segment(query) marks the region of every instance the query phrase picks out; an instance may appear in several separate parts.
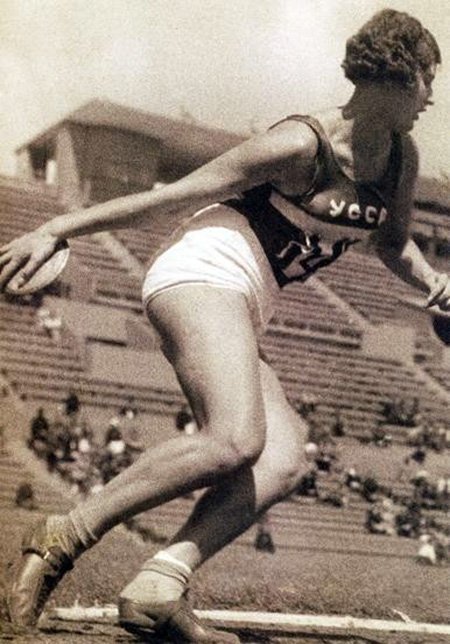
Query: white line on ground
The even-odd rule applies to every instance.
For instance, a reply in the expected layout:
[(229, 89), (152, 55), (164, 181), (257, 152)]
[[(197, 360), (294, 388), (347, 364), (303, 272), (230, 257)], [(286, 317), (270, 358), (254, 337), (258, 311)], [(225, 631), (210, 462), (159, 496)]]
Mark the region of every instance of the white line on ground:
[[(239, 628), (267, 628), (288, 629), (291, 633), (293, 629), (316, 628), (331, 629), (351, 631), (360, 630), (369, 630), (377, 632), (402, 632), (446, 635), (450, 635), (450, 624), (436, 624), (411, 621), (407, 622), (391, 620), (357, 618), (350, 616), (305, 615), (263, 612), (212, 610), (196, 610), (195, 612), (200, 618), (213, 622), (219, 622), (224, 625)], [(62, 607), (51, 609), (47, 614), (49, 618), (71, 621), (96, 621), (101, 620), (116, 621), (118, 616), (117, 607), (112, 605), (88, 607), (76, 606), (70, 607)]]

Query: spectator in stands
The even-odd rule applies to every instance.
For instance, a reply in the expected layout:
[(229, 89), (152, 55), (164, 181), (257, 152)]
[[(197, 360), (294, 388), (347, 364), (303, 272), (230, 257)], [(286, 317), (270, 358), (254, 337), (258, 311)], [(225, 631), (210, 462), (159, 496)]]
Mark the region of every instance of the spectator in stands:
[(315, 460), (316, 464), (318, 470), (324, 472), (329, 473), (333, 470), (333, 466), (337, 459), (337, 455), (336, 451), (335, 446), (332, 442), (328, 440), (320, 443), (318, 452), (317, 456)]
[(376, 503), (367, 510), (366, 525), (369, 532), (376, 534), (383, 534), (393, 536), (396, 532), (396, 516), (393, 502), (389, 497), (383, 496), (378, 499)]
[(409, 427), (413, 427), (416, 422), (416, 418), (419, 412), (419, 401), (417, 397), (410, 400), (398, 397), (385, 402), (382, 411), (386, 423)]
[(302, 476), (296, 489), (294, 493), (300, 496), (318, 497), (317, 479), (318, 475), (317, 469), (314, 467)]
[(419, 537), (419, 547), (416, 556), (417, 562), (430, 565), (435, 565), (437, 562), (436, 551), (433, 543), (429, 534), (424, 534)]
[(145, 444), (142, 432), (141, 422), (139, 421), (137, 408), (127, 405), (120, 409), (119, 413), (120, 419), (120, 427), (123, 438), (125, 442), (127, 451), (131, 462), (134, 462), (145, 449)]
[(103, 483), (107, 483), (125, 469), (131, 464), (131, 458), (121, 432), (119, 428), (116, 424), (112, 423), (107, 430), (101, 463), (101, 469), (103, 476)]
[(339, 438), (345, 436), (346, 432), (345, 426), (345, 422), (342, 416), (341, 410), (339, 408), (335, 413), (334, 418), (331, 425), (331, 436)]
[(359, 492), (361, 490), (363, 482), (361, 476), (357, 473), (356, 468), (352, 467), (348, 469), (345, 475), (344, 483), (350, 490)]
[(397, 401), (395, 400), (389, 399), (383, 403), (381, 411), (383, 415), (385, 422), (389, 424), (397, 424), (397, 413), (396, 415)]
[(28, 441), (28, 447), (34, 451), (40, 458), (45, 458), (48, 450), (49, 432), (49, 422), (44, 412), (43, 407), (40, 407), (37, 412), (36, 416), (32, 418), (30, 430), (30, 437)]
[(348, 506), (349, 498), (343, 482), (338, 480), (335, 480), (329, 485), (321, 491), (319, 488), (318, 500), (322, 503), (327, 504), (337, 508), (343, 508)]
[(437, 452), (441, 452), (445, 449), (446, 445), (446, 430), (444, 425), (440, 423), (436, 422), (431, 424), (429, 438), (429, 446)]
[(376, 446), (381, 447), (389, 447), (392, 443), (392, 435), (387, 432), (384, 425), (380, 420), (375, 426), (372, 431), (372, 441)]
[(295, 405), (297, 412), (305, 419), (309, 419), (311, 415), (316, 411), (317, 405), (317, 399), (315, 395), (308, 392), (304, 392), (298, 399)]
[(436, 485), (437, 503), (439, 508), (446, 512), (450, 509), (450, 477), (441, 476), (438, 480)]
[(74, 391), (70, 391), (67, 397), (64, 402), (65, 408), (65, 414), (70, 417), (77, 415), (79, 412), (81, 407), (80, 402), (78, 395)]
[(380, 488), (379, 483), (373, 475), (369, 475), (363, 479), (362, 485), (361, 492), (362, 497), (368, 502), (373, 503), (377, 500), (377, 494)]
[(70, 438), (67, 425), (67, 420), (64, 405), (60, 405), (55, 416), (50, 424), (48, 433), (46, 458), (47, 462), (47, 467), (50, 472), (60, 471), (61, 465), (66, 462), (69, 457), (70, 450), (69, 446), (70, 442)]
[(185, 435), (190, 436), (194, 435), (198, 431), (198, 427), (193, 415), (188, 405), (184, 404), (180, 411), (178, 413), (175, 420), (175, 425), (177, 429), (185, 434)]
[(435, 549), (436, 553), (436, 557), (437, 563), (441, 565), (450, 563), (450, 539), (449, 535), (445, 533), (443, 529), (435, 529), (430, 532)]
[[(49, 219), (39, 229), (0, 247), (1, 284), (21, 285), (53, 253), (59, 240), (111, 229), (148, 226), (187, 209), (193, 212), (152, 262), (144, 282), (143, 295), (146, 313), (162, 340), (163, 351), (172, 364), (200, 429), (194, 436), (179, 435), (149, 451), (94, 496), (81, 503), (66, 517), (50, 517), (41, 523), (25, 551), (24, 567), (17, 576), (9, 607), (16, 622), (34, 623), (47, 594), (48, 561), (35, 555), (57, 542), (66, 557), (52, 558), (52, 588), (79, 554), (98, 541), (109, 529), (130, 516), (206, 485), (210, 488), (167, 548), (146, 564), (120, 596), (120, 622), (142, 636), (153, 634), (169, 607), (175, 607), (170, 619), (179, 641), (237, 642), (236, 636), (214, 633), (198, 623), (184, 597), (191, 572), (242, 533), (271, 505), (293, 491), (305, 470), (304, 445), (307, 436), (303, 422), (288, 404), (275, 372), (258, 355), (258, 337), (268, 326), (280, 288), (294, 281), (302, 282), (339, 258), (350, 247), (371, 242), (381, 259), (394, 273), (423, 291), (429, 305), (450, 309), (450, 285), (448, 276), (431, 268), (408, 233), (417, 171), (417, 154), (409, 134), (418, 116), (428, 106), (440, 53), (434, 37), (409, 15), (388, 9), (376, 14), (348, 43), (343, 69), (356, 88), (347, 104), (310, 117), (292, 116), (185, 177), (158, 190), (135, 194)], [(31, 573), (36, 585), (29, 585)]]
[(274, 555), (276, 549), (272, 534), (270, 520), (268, 513), (264, 513), (262, 516), (257, 519), (256, 524), (257, 531), (254, 544), (255, 549), (260, 551), (267, 552)]
[(76, 448), (72, 449), (70, 456), (70, 463), (67, 469), (68, 478), (72, 484), (72, 491), (83, 495), (87, 495), (91, 487), (91, 480), (93, 475), (94, 461), (95, 459), (93, 447), (88, 437), (82, 437), (77, 443)]
[(33, 510), (37, 509), (37, 504), (35, 498), (34, 490), (32, 484), (29, 482), (22, 482), (18, 487), (16, 491), (15, 500), (15, 505), (23, 509), (29, 510)]
[(424, 520), (422, 514), (420, 505), (414, 501), (410, 501), (404, 511), (399, 513), (396, 517), (396, 529), (398, 536), (415, 539), (419, 537), (424, 526)]
[(57, 343), (61, 343), (61, 330), (63, 325), (61, 317), (46, 307), (42, 305), (37, 311), (38, 323), (40, 327), (44, 330), (51, 339)]

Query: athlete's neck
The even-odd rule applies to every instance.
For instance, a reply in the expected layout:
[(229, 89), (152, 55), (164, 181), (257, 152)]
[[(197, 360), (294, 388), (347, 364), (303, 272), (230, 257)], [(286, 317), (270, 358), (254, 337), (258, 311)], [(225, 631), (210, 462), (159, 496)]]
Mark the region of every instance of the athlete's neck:
[(389, 117), (385, 109), (386, 104), (381, 98), (374, 85), (370, 85), (365, 88), (357, 88), (348, 104), (342, 108), (342, 118), (339, 139), (342, 146), (347, 146), (349, 159), (350, 172), (356, 179), (364, 181), (376, 181), (382, 178), (387, 168), (392, 144), (392, 130)]

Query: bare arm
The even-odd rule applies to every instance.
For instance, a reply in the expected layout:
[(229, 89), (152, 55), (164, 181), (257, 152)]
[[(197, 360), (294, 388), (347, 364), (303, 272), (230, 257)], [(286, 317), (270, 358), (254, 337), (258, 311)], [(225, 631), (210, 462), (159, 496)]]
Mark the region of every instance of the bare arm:
[(450, 310), (450, 285), (448, 275), (436, 271), (427, 261), (409, 234), (410, 221), (414, 198), (414, 192), (418, 169), (418, 161), (417, 152), (411, 140), (407, 139), (404, 143), (404, 152), (403, 165), (394, 201), (388, 218), (376, 233), (376, 246), (379, 257), (387, 267), (404, 281), (427, 294), (427, 306), (437, 304), (444, 310)]
[(131, 227), (150, 227), (155, 218), (170, 215), (186, 208), (196, 210), (209, 204), (226, 199), (242, 191), (277, 178), (285, 167), (294, 166), (304, 170), (306, 186), (317, 147), (316, 137), (308, 127), (295, 125), (294, 132), (290, 123), (268, 131), (245, 142), (176, 182), (155, 191), (148, 191), (116, 199), (84, 209), (57, 216), (36, 230), (0, 248), (0, 290), (13, 277), (26, 281), (51, 255), (59, 240), (100, 231)]

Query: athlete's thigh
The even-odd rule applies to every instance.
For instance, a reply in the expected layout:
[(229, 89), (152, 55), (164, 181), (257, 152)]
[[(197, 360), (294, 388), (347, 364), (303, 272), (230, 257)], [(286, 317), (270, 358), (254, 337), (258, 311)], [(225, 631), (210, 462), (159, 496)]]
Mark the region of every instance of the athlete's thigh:
[(258, 436), (264, 436), (265, 428), (257, 343), (249, 308), (244, 295), (236, 291), (202, 285), (184, 285), (160, 294), (151, 301), (147, 310), (150, 321), (161, 337), (163, 351), (173, 366), (179, 381), (201, 429), (212, 432), (216, 431), (225, 432), (238, 438), (240, 433), (257, 432)]

